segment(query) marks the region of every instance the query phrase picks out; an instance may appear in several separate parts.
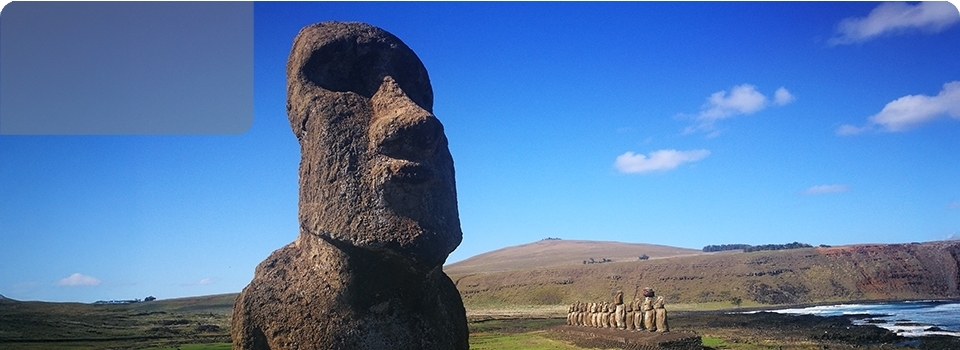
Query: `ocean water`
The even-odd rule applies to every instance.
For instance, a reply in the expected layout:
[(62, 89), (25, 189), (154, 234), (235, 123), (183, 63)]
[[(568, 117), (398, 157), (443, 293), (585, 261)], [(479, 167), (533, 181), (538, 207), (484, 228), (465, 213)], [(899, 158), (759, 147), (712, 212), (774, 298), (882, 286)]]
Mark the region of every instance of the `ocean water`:
[(879, 303), (849, 304), (842, 304), (790, 309), (769, 310), (773, 312), (792, 314), (809, 314), (823, 316), (854, 315), (863, 317), (855, 317), (853, 323), (859, 325), (869, 324), (888, 329), (904, 336), (912, 337), (928, 335), (946, 335), (960, 337), (960, 301), (928, 300), (930, 301), (914, 301)]

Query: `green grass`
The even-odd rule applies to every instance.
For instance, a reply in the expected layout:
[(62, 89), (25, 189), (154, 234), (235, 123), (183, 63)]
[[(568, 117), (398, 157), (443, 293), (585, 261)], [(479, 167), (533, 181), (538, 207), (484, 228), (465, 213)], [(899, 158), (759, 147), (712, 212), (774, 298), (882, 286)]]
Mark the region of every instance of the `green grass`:
[(557, 340), (546, 337), (546, 331), (541, 330), (529, 332), (505, 334), (503, 333), (474, 333), (470, 335), (470, 349), (477, 350), (489, 349), (504, 350), (567, 350), (577, 350), (582, 348)]
[(145, 350), (230, 350), (233, 344), (229, 343), (210, 343), (208, 344), (185, 344), (174, 347), (157, 347), (142, 349)]
[(718, 350), (721, 349), (730, 349), (730, 345), (726, 343), (722, 338), (716, 337), (703, 336), (701, 338), (703, 346)]
[(165, 300), (119, 305), (100, 305), (75, 303), (23, 302), (8, 301), (0, 302), (0, 348), (29, 350), (50, 348), (78, 350), (116, 348), (132, 349), (183, 344), (188, 343), (201, 345), (204, 350), (212, 343), (229, 341), (230, 314), (236, 294), (208, 296)]

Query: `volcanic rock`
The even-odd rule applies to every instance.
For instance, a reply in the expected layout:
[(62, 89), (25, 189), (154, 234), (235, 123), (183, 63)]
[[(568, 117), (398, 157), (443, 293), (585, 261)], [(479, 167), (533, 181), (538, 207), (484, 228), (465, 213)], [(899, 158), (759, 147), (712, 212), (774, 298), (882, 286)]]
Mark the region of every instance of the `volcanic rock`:
[(454, 284), (440, 267), (462, 239), (457, 206), (453, 162), (440, 121), (432, 114), (433, 94), (427, 72), (417, 55), (395, 36), (379, 28), (361, 23), (325, 22), (307, 26), (296, 36), (287, 64), (287, 114), (302, 151), (299, 172), (299, 237), (292, 243), (277, 250), (257, 267), (253, 281), (242, 291), (235, 304), (231, 331), (235, 349), (467, 349), (468, 339), (465, 310)]

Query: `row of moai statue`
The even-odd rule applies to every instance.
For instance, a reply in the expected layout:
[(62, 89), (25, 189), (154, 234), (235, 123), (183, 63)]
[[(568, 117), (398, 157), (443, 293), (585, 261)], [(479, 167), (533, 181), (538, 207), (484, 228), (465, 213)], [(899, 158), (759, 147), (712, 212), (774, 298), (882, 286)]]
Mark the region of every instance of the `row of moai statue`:
[(633, 331), (642, 330), (661, 332), (668, 332), (669, 330), (663, 296), (655, 296), (653, 289), (648, 287), (643, 289), (643, 299), (635, 298), (633, 302), (624, 304), (622, 291), (617, 292), (612, 303), (607, 302), (587, 303), (578, 302), (570, 306), (568, 310), (567, 325), (601, 328), (614, 328)]

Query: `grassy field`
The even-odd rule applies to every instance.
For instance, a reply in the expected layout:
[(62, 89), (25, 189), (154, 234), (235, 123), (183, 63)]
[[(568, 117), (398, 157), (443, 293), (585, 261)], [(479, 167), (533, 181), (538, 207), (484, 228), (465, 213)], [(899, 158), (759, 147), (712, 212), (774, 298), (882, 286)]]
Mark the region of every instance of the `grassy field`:
[(536, 242), (495, 250), (444, 266), (444, 271), (449, 275), (465, 275), (469, 274), (516, 270), (530, 268), (546, 268), (562, 266), (579, 266), (592, 259), (598, 261), (609, 260), (613, 262), (638, 261), (640, 256), (644, 255), (653, 260), (672, 257), (705, 254), (699, 250), (651, 244), (598, 241), (568, 240), (543, 240)]
[[(463, 298), (471, 332), (470, 346), (475, 349), (578, 349), (573, 344), (554, 336), (550, 328), (563, 323), (568, 304), (578, 300), (586, 302), (610, 301), (616, 290), (623, 290), (628, 301), (637, 286), (651, 286), (666, 299), (674, 329), (698, 332), (707, 348), (743, 350), (764, 349), (817, 349), (829, 343), (832, 348), (891, 348), (899, 340), (873, 345), (870, 329), (851, 328), (835, 320), (822, 324), (817, 319), (731, 316), (719, 311), (820, 302), (878, 299), (915, 299), (957, 295), (956, 286), (946, 285), (956, 274), (954, 253), (960, 250), (960, 243), (950, 242), (898, 245), (870, 245), (745, 253), (716, 253), (679, 256), (690, 252), (646, 245), (546, 241), (524, 246), (520, 255), (502, 251), (491, 253), (516, 255), (506, 272), (482, 272), (487, 268), (499, 268), (476, 258), (458, 268), (464, 275), (451, 274)], [(116, 305), (99, 305), (71, 303), (20, 302), (0, 298), (0, 349), (229, 349), (230, 316), (237, 293)], [(569, 264), (547, 268), (521, 268), (531, 261), (558, 265), (557, 249), (570, 249), (571, 243), (598, 248), (619, 247), (624, 251), (605, 250), (607, 257), (635, 255), (634, 249), (643, 249), (652, 259), (593, 264)], [(956, 338), (924, 340), (933, 349), (960, 349)]]
[[(230, 348), (229, 321), (235, 293), (204, 297), (176, 299), (124, 305), (98, 305), (71, 303), (18, 302), (8, 301), (0, 302), (0, 349), (25, 350), (52, 349), (78, 350), (97, 349), (135, 349), (224, 350)], [(846, 319), (809, 316), (800, 317), (769, 313), (749, 314), (730, 314), (720, 311), (702, 311), (723, 306), (718, 304), (689, 305), (698, 311), (671, 311), (671, 326), (674, 331), (695, 332), (701, 336), (705, 349), (757, 350), (766, 349), (812, 350), (827, 347), (831, 349), (947, 349), (960, 348), (960, 340), (953, 338), (925, 340), (922, 346), (898, 344), (905, 340), (873, 327), (852, 327)], [(470, 349), (585, 349), (550, 329), (565, 324), (561, 306), (534, 306), (504, 307), (483, 310), (469, 309)]]
[(23, 302), (9, 301), (0, 302), (0, 349), (85, 349), (175, 347), (182, 344), (228, 343), (230, 316), (236, 294), (225, 294), (190, 298), (163, 300), (131, 304), (105, 305), (74, 303)]

